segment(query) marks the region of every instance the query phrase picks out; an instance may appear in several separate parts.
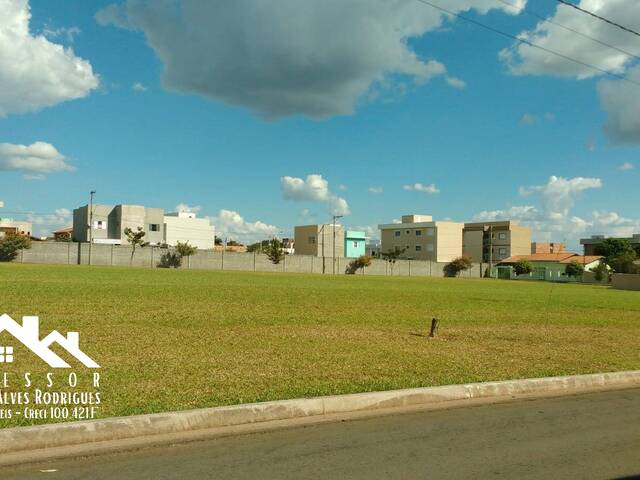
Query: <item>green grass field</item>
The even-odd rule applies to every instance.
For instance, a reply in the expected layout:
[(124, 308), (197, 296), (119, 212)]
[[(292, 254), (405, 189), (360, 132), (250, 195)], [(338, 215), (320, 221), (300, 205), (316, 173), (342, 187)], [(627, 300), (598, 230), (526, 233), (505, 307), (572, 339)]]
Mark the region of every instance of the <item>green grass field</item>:
[[(242, 273), (200, 271), (4, 264), (0, 266), (0, 309), (19, 321), (22, 315), (40, 315), (42, 332), (79, 330), (81, 348), (101, 365), (101, 417), (126, 415), (300, 397), (527, 377), (640, 369), (640, 293), (592, 286), (492, 280)], [(36, 374), (52, 371), (33, 355), (17, 347), (15, 364), (0, 366), (0, 373), (30, 371)], [(439, 338), (429, 341), (424, 335), (433, 316), (441, 319)], [(31, 421), (0, 420), (0, 426), (13, 426)]]

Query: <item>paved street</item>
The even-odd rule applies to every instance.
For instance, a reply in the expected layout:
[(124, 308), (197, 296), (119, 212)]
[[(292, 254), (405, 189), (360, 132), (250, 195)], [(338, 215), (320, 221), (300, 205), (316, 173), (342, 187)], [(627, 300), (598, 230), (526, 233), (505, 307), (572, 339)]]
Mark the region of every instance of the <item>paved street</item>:
[(640, 389), (563, 398), (519, 402), (389, 416), (218, 439), (176, 446), (142, 450), (138, 452), (56, 462), (1, 471), (3, 479), (185, 479), (364, 479), (534, 478), (554, 479), (559, 478), (609, 479), (640, 476)]

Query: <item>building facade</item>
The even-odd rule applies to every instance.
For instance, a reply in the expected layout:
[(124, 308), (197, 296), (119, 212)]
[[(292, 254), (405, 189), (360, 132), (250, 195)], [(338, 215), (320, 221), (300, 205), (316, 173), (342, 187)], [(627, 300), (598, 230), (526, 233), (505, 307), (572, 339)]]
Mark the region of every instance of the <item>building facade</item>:
[(0, 219), (0, 238), (3, 238), (6, 234), (13, 235), (20, 235), (30, 237), (32, 236), (32, 225), (30, 222), (18, 221), (11, 219), (7, 218), (5, 219)]
[(566, 251), (566, 247), (564, 243), (558, 242), (532, 242), (530, 254), (543, 253), (561, 253)]
[(463, 254), (471, 258), (473, 262), (494, 264), (514, 255), (527, 255), (531, 253), (531, 229), (514, 221), (493, 221), (491, 222), (473, 222), (464, 224), (463, 237)]
[(352, 258), (356, 258), (365, 255), (366, 249), (366, 237), (365, 232), (361, 231), (356, 231), (346, 230), (344, 238), (344, 247), (345, 257)]
[(580, 239), (580, 243), (583, 245), (584, 251), (584, 255), (596, 255), (600, 254), (599, 247), (605, 239), (610, 238), (614, 238), (623, 240), (627, 240), (636, 251), (640, 253), (640, 233), (636, 233), (629, 237), (606, 237), (603, 235), (595, 235), (589, 238)]
[(153, 246), (163, 243), (164, 235), (164, 210), (159, 208), (147, 208), (136, 205), (93, 205), (91, 213), (88, 205), (73, 210), (73, 240), (79, 242), (88, 242), (91, 237), (94, 243), (121, 244), (127, 244), (125, 231), (128, 227), (136, 231), (140, 226), (146, 233), (144, 240)]
[[(310, 255), (320, 257), (333, 257), (334, 253), (334, 228), (332, 224), (313, 224), (315, 225), (296, 226), (294, 232), (295, 254), (300, 255)], [(335, 229), (335, 257), (340, 258), (345, 256), (344, 229), (342, 225), (336, 224)]]
[(402, 216), (402, 223), (382, 224), (377, 226), (381, 232), (381, 253), (389, 252), (398, 249), (402, 252), (399, 257), (404, 259), (427, 260), (437, 262), (449, 262), (462, 255), (463, 244), (462, 239), (463, 223), (447, 221), (434, 221), (431, 215), (419, 215), (414, 214)]
[(179, 242), (186, 243), (199, 249), (213, 249), (215, 242), (215, 227), (210, 223), (209, 219), (203, 218), (197, 218), (195, 213), (191, 212), (175, 212), (164, 215), (163, 236), (163, 243), (174, 247)]

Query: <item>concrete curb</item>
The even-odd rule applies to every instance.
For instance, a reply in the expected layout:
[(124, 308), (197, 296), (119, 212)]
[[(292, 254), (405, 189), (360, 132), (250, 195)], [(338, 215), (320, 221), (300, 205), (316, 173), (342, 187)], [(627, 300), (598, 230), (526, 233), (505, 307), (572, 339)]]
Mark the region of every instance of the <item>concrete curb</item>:
[(261, 430), (268, 430), (271, 424), (282, 425), (283, 420), (309, 419), (321, 422), (331, 415), (340, 414), (356, 417), (364, 412), (378, 412), (415, 407), (444, 408), (476, 403), (482, 399), (484, 403), (506, 401), (513, 399), (569, 395), (603, 390), (640, 387), (640, 370), (598, 374), (491, 382), (354, 394), (278, 401), (154, 414), (28, 427), (0, 429), (0, 456), (5, 458), (0, 464), (17, 463), (71, 455), (76, 456), (85, 452), (122, 450), (118, 443), (133, 447), (152, 444), (178, 438), (185, 441), (191, 438), (202, 438), (206, 430), (208, 436), (215, 436), (215, 430), (259, 424)]

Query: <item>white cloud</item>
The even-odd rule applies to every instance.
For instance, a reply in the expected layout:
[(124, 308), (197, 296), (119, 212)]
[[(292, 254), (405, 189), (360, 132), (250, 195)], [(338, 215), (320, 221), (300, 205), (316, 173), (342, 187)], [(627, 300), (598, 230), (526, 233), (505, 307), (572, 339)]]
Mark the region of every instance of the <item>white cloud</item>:
[(401, 188), (406, 191), (414, 191), (421, 192), (427, 194), (437, 194), (441, 192), (434, 183), (427, 185), (420, 183), (416, 183), (411, 185), (405, 185)]
[(555, 176), (551, 176), (545, 185), (541, 185), (524, 187), (520, 187), (520, 194), (525, 197), (530, 196), (536, 193), (540, 194), (545, 212), (551, 216), (566, 217), (575, 203), (576, 196), (582, 192), (589, 189), (597, 189), (602, 187), (602, 181), (598, 178), (593, 178), (577, 177), (569, 179)]
[(131, 89), (137, 92), (143, 92), (147, 91), (147, 87), (143, 85), (143, 84), (139, 82), (135, 82), (132, 86)]
[(30, 8), (27, 0), (0, 0), (0, 76), (0, 118), (12, 113), (24, 113), (55, 105), (62, 102), (87, 96), (99, 83), (98, 77), (94, 74), (90, 63), (76, 56), (72, 49), (51, 42), (43, 35), (34, 36), (29, 32)]
[(39, 236), (49, 235), (52, 231), (62, 227), (71, 226), (72, 222), (72, 213), (69, 209), (63, 208), (57, 208), (54, 213), (45, 215), (28, 214), (25, 220), (33, 224), (33, 231)]
[[(607, 114), (607, 119), (605, 125), (605, 131), (610, 138), (617, 142), (626, 143), (640, 143), (640, 86), (623, 80), (603, 80), (598, 83), (598, 93), (602, 107)], [(640, 65), (628, 71), (628, 78), (640, 83)]]
[(338, 187), (339, 190), (342, 191), (347, 191), (348, 189), (348, 187), (346, 185), (342, 184), (341, 183)]
[(297, 177), (285, 176), (280, 179), (283, 196), (286, 200), (316, 202), (323, 203), (328, 206), (330, 213), (337, 215), (350, 215), (350, 210), (346, 200), (330, 192), (328, 181), (323, 178), (321, 174), (310, 174), (304, 179)]
[[(618, 73), (622, 73), (634, 57), (547, 22), (539, 22), (534, 29), (519, 33), (519, 38), (595, 66), (602, 69)], [(523, 43), (514, 43), (513, 47), (500, 51), (500, 58), (506, 62), (510, 71), (515, 74), (528, 74), (562, 76), (583, 79), (602, 74), (587, 66), (570, 61)], [(627, 52), (638, 52), (637, 38), (600, 20), (576, 11), (568, 6), (558, 5), (551, 20), (555, 23), (560, 24), (617, 47)], [(580, 0), (579, 6), (609, 19), (630, 25), (640, 25), (640, 12), (634, 0)]]
[(373, 241), (375, 242), (380, 240), (380, 231), (376, 225), (361, 225), (359, 226), (353, 226), (353, 230), (357, 231), (361, 231), (365, 232), (365, 235), (367, 242)]
[(474, 220), (483, 221), (501, 220), (510, 219), (517, 220), (532, 227), (534, 240), (545, 240), (566, 241), (572, 243), (571, 248), (579, 248), (578, 239), (582, 236), (596, 234), (603, 234), (615, 236), (631, 235), (640, 231), (640, 220), (625, 218), (615, 212), (607, 211), (594, 211), (584, 218), (573, 214), (572, 210), (579, 195), (586, 190), (601, 188), (602, 184), (601, 179), (579, 177), (568, 179), (552, 176), (545, 185), (529, 187), (520, 187), (521, 194), (528, 197), (536, 197), (540, 203), (540, 207), (532, 205), (516, 206), (503, 210), (483, 211), (474, 216)]
[[(432, 59), (423, 59), (416, 54), (409, 40), (440, 28), (445, 17), (441, 12), (417, 2), (400, 0), (280, 0), (276, 2), (257, 0), (240, 0), (225, 2), (206, 2), (199, 0), (152, 1), (148, 0), (127, 0), (99, 11), (96, 17), (100, 24), (140, 30), (163, 63), (162, 83), (169, 90), (198, 94), (229, 104), (248, 108), (261, 116), (271, 118), (300, 115), (318, 118), (351, 114), (359, 101), (371, 90), (386, 84), (393, 90), (398, 85), (419, 85), (446, 71), (444, 65)], [(496, 0), (456, 0), (449, 8), (456, 11), (474, 9), (482, 15), (492, 8), (517, 14), (527, 1), (518, 0), (519, 8), (513, 9)]]
[(466, 88), (467, 83), (463, 80), (455, 77), (447, 76), (446, 81), (448, 85), (456, 89), (462, 90), (462, 89)]
[(619, 170), (624, 171), (629, 171), (634, 169), (635, 167), (633, 163), (629, 162), (625, 162), (618, 167)]
[(529, 113), (524, 113), (519, 122), (521, 126), (522, 125), (525, 126), (529, 126), (534, 124), (538, 121), (537, 117)]
[(224, 209), (220, 209), (216, 217), (209, 217), (216, 230), (216, 236), (220, 237), (224, 237), (245, 243), (252, 243), (260, 240), (278, 235), (280, 230), (277, 226), (265, 223), (261, 221), (249, 222), (244, 219), (238, 212)]
[(375, 194), (381, 194), (384, 192), (384, 188), (380, 186), (371, 186), (373, 187), (369, 187), (367, 191), (370, 193)]
[(175, 206), (175, 212), (183, 212), (196, 213), (200, 212), (201, 208), (201, 206), (190, 206), (184, 203), (181, 203)]
[(30, 145), (24, 145), (4, 143), (0, 143), (0, 171), (20, 171), (25, 173), (29, 176), (28, 180), (41, 179), (44, 174), (67, 171), (68, 172), (75, 171), (76, 168), (66, 163), (66, 157), (59, 152), (53, 145), (45, 142), (36, 142)]
[(79, 35), (81, 32), (80, 28), (76, 27), (71, 27), (67, 28), (65, 27), (53, 28), (47, 25), (42, 32), (47, 39), (55, 39), (61, 37), (65, 37), (68, 43), (73, 43), (76, 35)]

